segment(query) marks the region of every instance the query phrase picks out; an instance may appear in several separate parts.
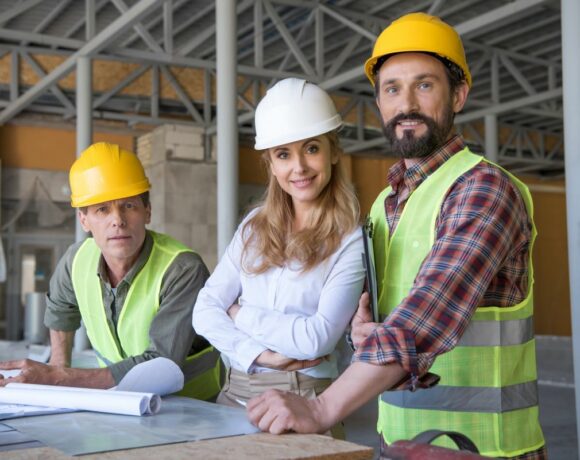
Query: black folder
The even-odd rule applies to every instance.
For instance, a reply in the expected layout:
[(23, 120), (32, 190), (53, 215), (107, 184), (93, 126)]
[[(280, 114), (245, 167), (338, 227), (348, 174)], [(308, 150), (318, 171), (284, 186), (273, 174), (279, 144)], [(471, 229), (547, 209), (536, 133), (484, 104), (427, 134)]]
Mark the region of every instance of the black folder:
[(368, 218), (367, 221), (362, 228), (363, 236), (364, 253), (361, 255), (366, 273), (366, 279), (367, 291), (369, 292), (370, 306), (374, 322), (379, 322), (377, 285), (373, 246), (372, 240), (373, 226), (371, 221)]

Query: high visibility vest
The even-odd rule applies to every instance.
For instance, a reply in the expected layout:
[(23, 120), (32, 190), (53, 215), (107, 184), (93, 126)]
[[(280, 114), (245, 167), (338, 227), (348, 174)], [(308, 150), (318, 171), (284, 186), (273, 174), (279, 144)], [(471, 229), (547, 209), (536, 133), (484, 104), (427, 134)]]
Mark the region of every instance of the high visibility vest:
[[(509, 457), (539, 449), (545, 444), (538, 417), (537, 379), (533, 322), (533, 272), (531, 254), (537, 229), (533, 226), (529, 250), (528, 294), (520, 304), (502, 308), (493, 306), (477, 308), (462, 338), (454, 349), (437, 357), (430, 371), (442, 377), (439, 384), (433, 388), (411, 391), (388, 391), (379, 396), (379, 415), (377, 429), (389, 444), (401, 439), (409, 439), (426, 430), (436, 429), (463, 433), (473, 440), (483, 455)], [(391, 189), (385, 189), (374, 203), (370, 213), (377, 278), (379, 311), (384, 319), (409, 294), (421, 266), (432, 247), (436, 236), (435, 225), (444, 199), (448, 191), (458, 178), (485, 159), (472, 153), (466, 148), (448, 160), (424, 181), (409, 197), (394, 233), (390, 236), (384, 209), (384, 201)], [(533, 206), (531, 196), (526, 186), (512, 175), (505, 171), (520, 192), (533, 225)], [(442, 441), (438, 445), (453, 447), (450, 442)]]
[[(117, 324), (117, 341), (110, 328), (106, 316), (100, 280), (97, 274), (101, 253), (93, 238), (86, 239), (75, 255), (72, 264), (72, 282), (79, 308), (90, 342), (98, 357), (99, 365), (103, 367), (120, 361), (128, 357), (142, 354), (150, 344), (149, 331), (152, 321), (159, 309), (159, 297), (163, 276), (177, 255), (191, 250), (177, 241), (166, 235), (150, 232), (153, 238), (153, 246), (149, 258), (132, 282), (124, 302)], [(220, 371), (219, 354), (212, 346), (187, 358), (182, 367), (194, 366), (195, 372), (185, 386), (188, 396), (200, 399), (209, 399), (219, 392)]]

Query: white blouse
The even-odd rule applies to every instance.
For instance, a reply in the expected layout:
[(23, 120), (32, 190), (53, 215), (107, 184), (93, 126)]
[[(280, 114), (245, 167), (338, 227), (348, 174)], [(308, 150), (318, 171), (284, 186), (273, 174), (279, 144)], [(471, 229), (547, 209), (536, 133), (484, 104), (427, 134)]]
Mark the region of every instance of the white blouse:
[[(357, 307), (362, 290), (365, 276), (362, 262), (363, 244), (360, 226), (344, 237), (339, 248), (323, 262), (307, 272), (301, 272), (298, 262), (292, 262), (283, 267), (275, 267), (261, 274), (248, 274), (241, 267), (242, 242), (241, 233), (243, 222), (216, 268), (199, 294), (193, 312), (193, 326), (197, 333), (203, 336), (220, 351), (227, 365), (245, 373), (266, 372), (273, 370), (252, 365), (254, 361), (266, 348), (288, 357), (303, 360), (330, 355), (329, 359), (314, 367), (300, 371), (311, 376), (321, 378), (333, 378), (338, 375), (335, 348)], [(228, 308), (237, 302), (241, 306), (234, 323), (227, 314)]]

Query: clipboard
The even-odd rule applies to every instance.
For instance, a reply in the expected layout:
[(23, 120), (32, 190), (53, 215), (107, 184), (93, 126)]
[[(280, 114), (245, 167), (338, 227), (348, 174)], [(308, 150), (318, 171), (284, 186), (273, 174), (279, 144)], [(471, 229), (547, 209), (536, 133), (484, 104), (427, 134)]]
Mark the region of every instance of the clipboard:
[(361, 228), (363, 235), (363, 239), (364, 253), (361, 255), (366, 274), (367, 288), (369, 293), (370, 307), (372, 314), (373, 322), (380, 322), (378, 310), (378, 299), (376, 275), (373, 244), (372, 241), (373, 225), (369, 217)]

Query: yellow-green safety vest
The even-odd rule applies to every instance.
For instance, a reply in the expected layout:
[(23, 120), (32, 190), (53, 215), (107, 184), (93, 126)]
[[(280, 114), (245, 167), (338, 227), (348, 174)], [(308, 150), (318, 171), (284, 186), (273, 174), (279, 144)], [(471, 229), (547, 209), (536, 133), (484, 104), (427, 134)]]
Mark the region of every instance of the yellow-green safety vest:
[[(75, 255), (72, 264), (72, 282), (79, 308), (90, 342), (98, 357), (99, 365), (103, 367), (120, 361), (128, 357), (142, 354), (150, 344), (149, 331), (151, 323), (159, 308), (159, 297), (163, 276), (177, 255), (191, 250), (169, 236), (150, 231), (153, 238), (153, 244), (150, 256), (131, 284), (121, 311), (117, 325), (117, 342), (110, 328), (106, 316), (100, 280), (97, 274), (101, 253), (93, 238), (86, 239)], [(200, 399), (210, 399), (218, 393), (220, 388), (220, 366), (219, 353), (211, 346), (196, 354), (188, 357), (182, 367), (195, 370), (180, 394)]]
[[(430, 371), (442, 377), (439, 384), (433, 388), (414, 391), (386, 391), (379, 398), (379, 414), (377, 429), (388, 444), (401, 439), (409, 439), (426, 430), (436, 429), (463, 433), (473, 440), (483, 455), (509, 457), (538, 449), (545, 444), (538, 417), (537, 379), (533, 323), (533, 272), (531, 255), (536, 232), (533, 222), (533, 206), (531, 196), (526, 186), (511, 174), (504, 170), (521, 194), (533, 226), (529, 250), (528, 294), (520, 304), (502, 308), (493, 306), (477, 308), (467, 329), (454, 349), (437, 357)], [(426, 179), (409, 197), (394, 233), (390, 236), (383, 203), (391, 190), (389, 186), (377, 198), (370, 212), (377, 280), (379, 310), (382, 319), (395, 309), (409, 293), (422, 264), (434, 244), (436, 233), (435, 225), (444, 199), (448, 191), (458, 178), (485, 159), (472, 153), (466, 148), (453, 156)], [(444, 440), (436, 443), (446, 447), (454, 447), (452, 443)]]

